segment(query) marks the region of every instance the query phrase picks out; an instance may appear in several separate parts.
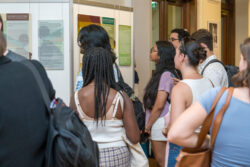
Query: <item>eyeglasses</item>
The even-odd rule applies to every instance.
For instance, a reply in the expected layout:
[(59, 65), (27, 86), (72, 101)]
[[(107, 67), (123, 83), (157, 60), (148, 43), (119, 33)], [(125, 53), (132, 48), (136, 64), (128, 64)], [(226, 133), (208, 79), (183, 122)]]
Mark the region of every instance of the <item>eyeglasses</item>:
[(179, 39), (173, 38), (169, 38), (169, 41), (173, 41), (172, 42), (176, 40), (181, 40)]

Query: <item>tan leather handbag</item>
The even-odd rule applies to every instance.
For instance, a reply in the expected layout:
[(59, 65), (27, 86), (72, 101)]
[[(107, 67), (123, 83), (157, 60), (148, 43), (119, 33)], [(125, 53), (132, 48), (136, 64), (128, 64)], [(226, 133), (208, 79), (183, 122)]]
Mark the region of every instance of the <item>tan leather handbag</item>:
[(185, 148), (181, 149), (180, 153), (176, 159), (177, 161), (175, 167), (210, 167), (211, 161), (212, 149), (214, 145), (215, 140), (220, 127), (221, 122), (223, 118), (223, 116), (229, 105), (233, 92), (234, 89), (230, 87), (229, 89), (228, 87), (228, 94), (225, 103), (216, 116), (214, 121), (213, 126), (211, 137), (211, 143), (210, 148), (204, 149), (201, 148), (202, 145), (211, 126), (213, 120), (215, 108), (220, 98), (223, 94), (224, 92), (227, 88), (223, 87), (219, 92), (216, 97), (213, 103), (209, 113), (204, 122), (203, 123), (201, 131), (199, 134), (198, 140), (197, 144), (195, 148)]

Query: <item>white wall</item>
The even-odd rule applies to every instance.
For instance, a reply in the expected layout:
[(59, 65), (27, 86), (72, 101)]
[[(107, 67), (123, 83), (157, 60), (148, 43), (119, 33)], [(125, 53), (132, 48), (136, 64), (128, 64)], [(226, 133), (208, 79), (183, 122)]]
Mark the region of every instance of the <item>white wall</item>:
[(208, 29), (208, 22), (217, 23), (217, 36), (218, 34), (217, 43), (218, 41), (217, 48), (215, 45), (213, 50), (218, 59), (221, 59), (221, 3), (220, 1), (204, 0), (197, 0), (197, 27), (198, 29), (205, 28), (203, 29)]
[[(73, 17), (74, 43), (74, 84), (78, 72), (80, 71), (79, 67), (80, 63), (79, 52), (79, 48), (77, 44), (77, 35), (78, 18), (78, 14), (82, 14), (95, 16), (108, 17), (115, 18), (115, 24), (116, 28), (115, 29), (116, 33), (115, 36), (116, 40), (116, 44), (115, 53), (118, 53), (119, 40), (118, 39), (118, 26), (121, 25), (128, 25), (132, 26), (131, 29), (131, 35), (133, 36), (133, 16), (133, 12), (123, 11), (118, 10), (92, 6), (85, 5), (79, 4), (74, 4), (73, 7)], [(131, 46), (132, 51), (131, 52), (131, 66), (120, 66), (120, 69), (122, 73), (124, 79), (126, 83), (127, 83), (132, 87), (134, 82), (133, 75), (133, 47), (132, 48)], [(131, 45), (133, 46), (133, 37), (132, 38)], [(120, 55), (116, 54), (117, 58)], [(117, 65), (118, 63), (118, 58), (117, 60)]]
[(236, 24), (235, 45), (235, 63), (238, 67), (239, 64), (241, 51), (240, 53), (240, 44), (247, 38), (249, 34), (248, 33), (249, 17), (248, 13), (249, 7), (249, 0), (236, 0), (235, 9)]
[(149, 56), (152, 40), (152, 13), (151, 0), (135, 0), (133, 1), (134, 13), (134, 44), (135, 52), (134, 50), (136, 65), (136, 69), (138, 73), (140, 81), (139, 82), (139, 98), (142, 100), (144, 92), (144, 88), (145, 88), (151, 76), (151, 65), (150, 61)]
[(64, 70), (47, 70), (48, 75), (51, 80), (55, 90), (56, 90), (56, 96), (62, 98), (68, 105), (70, 100), (71, 92), (71, 85), (72, 81), (71, 72), (71, 55), (70, 50), (71, 44), (70, 35), (69, 31), (70, 31), (69, 17), (70, 13), (69, 14), (70, 8), (69, 10), (70, 4), (68, 3), (12, 3), (0, 3), (0, 8), (1, 14), (8, 13), (31, 13), (32, 31), (32, 59), (38, 59), (38, 20), (63, 20), (64, 22), (64, 61)]

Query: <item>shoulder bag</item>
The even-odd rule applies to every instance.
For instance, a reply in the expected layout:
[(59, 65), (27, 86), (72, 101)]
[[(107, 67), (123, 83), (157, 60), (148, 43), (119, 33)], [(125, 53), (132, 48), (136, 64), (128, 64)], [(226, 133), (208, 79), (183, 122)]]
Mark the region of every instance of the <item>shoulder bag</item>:
[(211, 126), (213, 120), (215, 109), (216, 106), (220, 98), (223, 94), (226, 89), (224, 86), (219, 92), (216, 97), (214, 101), (210, 110), (210, 112), (203, 123), (201, 131), (199, 134), (197, 144), (195, 148), (185, 148), (181, 149), (180, 153), (176, 159), (177, 161), (175, 167), (210, 167), (211, 161), (212, 149), (214, 145), (216, 137), (220, 127), (221, 121), (222, 123), (223, 116), (229, 105), (233, 92), (234, 89), (231, 86), (228, 90), (228, 94), (225, 103), (216, 116), (214, 120), (211, 137), (211, 143), (210, 148), (204, 149), (201, 148), (202, 145)]

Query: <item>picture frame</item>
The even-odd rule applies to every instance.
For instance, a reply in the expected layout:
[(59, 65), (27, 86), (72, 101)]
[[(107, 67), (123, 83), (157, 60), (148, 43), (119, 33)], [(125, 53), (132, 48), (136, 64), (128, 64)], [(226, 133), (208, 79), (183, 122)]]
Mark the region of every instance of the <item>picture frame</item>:
[(210, 33), (212, 34), (213, 38), (213, 47), (216, 48), (218, 47), (218, 23), (214, 22), (208, 22), (208, 28), (207, 28)]

